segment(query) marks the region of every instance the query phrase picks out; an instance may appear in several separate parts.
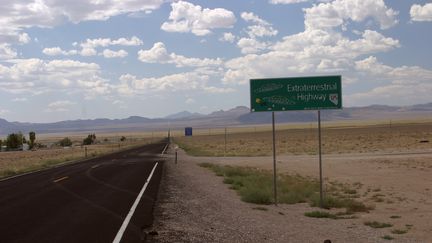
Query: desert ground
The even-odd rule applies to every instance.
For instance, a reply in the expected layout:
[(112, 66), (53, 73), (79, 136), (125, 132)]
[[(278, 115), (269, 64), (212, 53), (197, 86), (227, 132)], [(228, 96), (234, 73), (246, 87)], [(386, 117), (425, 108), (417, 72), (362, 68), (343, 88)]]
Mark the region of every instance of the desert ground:
[[(0, 152), (0, 179), (32, 171), (43, 169), (78, 160), (98, 156), (141, 145), (151, 143), (166, 136), (166, 132), (142, 132), (126, 133), (104, 133), (96, 134), (97, 138), (96, 144), (84, 146), (81, 146), (82, 141), (89, 133), (38, 134), (37, 135), (36, 143), (44, 144), (47, 148), (38, 148), (31, 151), (20, 151)], [(63, 148), (55, 143), (66, 137), (70, 138), (73, 143), (72, 147), (67, 147)], [(123, 135), (126, 139), (123, 141), (119, 141)], [(86, 156), (87, 149), (87, 158)]]
[[(325, 180), (325, 196), (331, 194), (331, 186), (338, 185), (355, 190), (351, 197), (373, 208), (368, 212), (357, 212), (351, 219), (321, 219), (305, 217), (303, 213), (318, 210), (305, 203), (290, 205), (258, 205), (242, 202), (236, 192), (223, 183), (223, 179), (198, 164), (205, 163), (258, 168), (271, 171), (273, 167), (271, 126), (229, 127), (225, 136), (225, 128), (197, 129), (192, 137), (183, 137), (183, 130), (172, 130), (173, 142), (168, 155), (171, 159), (166, 165), (165, 178), (162, 182), (160, 197), (156, 210), (154, 231), (160, 233), (152, 239), (157, 242), (202, 242), (206, 240), (210, 242), (323, 242), (326, 238), (336, 242), (432, 242), (432, 120), (414, 121), (326, 123), (322, 126), (323, 162), (323, 173)], [(289, 174), (318, 178), (318, 137), (316, 124), (278, 124), (276, 133), (277, 167), (278, 173)], [(53, 144), (67, 135), (77, 145), (70, 148), (55, 147), (33, 151), (0, 152), (0, 175), (4, 177), (57, 165), (84, 158), (85, 148), (78, 145), (87, 134), (50, 134), (37, 136), (37, 141), (48, 145)], [(149, 143), (166, 136), (166, 132), (152, 133), (146, 132), (96, 134), (100, 143), (86, 147), (89, 158), (95, 156), (142, 144)], [(363, 224), (368, 221), (375, 221), (392, 225), (386, 228), (373, 228)], [(175, 145), (180, 145), (178, 164), (174, 164)], [(121, 136), (128, 138), (123, 142), (119, 141)]]
[[(306, 218), (303, 213), (317, 209), (304, 204), (294, 205), (265, 206), (268, 211), (250, 210), (254, 206), (247, 203), (232, 205), (237, 210), (228, 209), (221, 205), (217, 210), (219, 215), (212, 215), (222, 221), (247, 214), (248, 220), (234, 223), (236, 224), (248, 222), (251, 228), (264, 229), (274, 233), (275, 229), (268, 229), (265, 225), (284, 222), (290, 229), (278, 226), (280, 237), (270, 238), (257, 234), (255, 239), (260, 239), (264, 242), (292, 242), (299, 239), (305, 242), (322, 242), (327, 236), (337, 240), (333, 242), (346, 242), (350, 238), (354, 242), (432, 242), (432, 122), (411, 122), (387, 124), (365, 124), (358, 123), (339, 127), (331, 124), (323, 126), (323, 172), (325, 180), (325, 195), (330, 187), (335, 184), (341, 184), (356, 190), (353, 198), (374, 208), (368, 212), (356, 213), (354, 219), (339, 220)], [(197, 180), (197, 184), (189, 187), (190, 190), (208, 194), (192, 196), (187, 203), (187, 196), (179, 196), (180, 203), (174, 204), (175, 198), (162, 199), (160, 213), (169, 212), (176, 215), (170, 205), (183, 209), (178, 215), (165, 218), (154, 228), (161, 231), (160, 241), (168, 240), (172, 231), (189, 235), (183, 241), (196, 242), (196, 237), (211, 237), (208, 228), (202, 229), (201, 225), (210, 225), (216, 235), (225, 231), (212, 222), (202, 222), (196, 226), (195, 232), (186, 230), (177, 222), (183, 222), (189, 217), (193, 220), (199, 217), (190, 207), (196, 207), (201, 203), (212, 203), (219, 205), (218, 200), (228, 204), (222, 197), (230, 197), (230, 200), (240, 200), (236, 193), (223, 183), (221, 178), (199, 167), (198, 163), (211, 163), (223, 165), (254, 167), (268, 170), (272, 170), (271, 132), (253, 129), (248, 132), (229, 133), (225, 144), (225, 135), (220, 130), (219, 134), (188, 137), (177, 136), (174, 141), (192, 155), (181, 154), (182, 158), (178, 165), (167, 171), (168, 177), (174, 172), (180, 179), (182, 174), (187, 176), (186, 182), (173, 178), (174, 184), (167, 183), (166, 190), (186, 195), (185, 187)], [(313, 126), (289, 128), (285, 126), (277, 131), (277, 165), (278, 173), (296, 174), (319, 178), (317, 130)], [(392, 224), (387, 228), (379, 229), (363, 225), (368, 221), (374, 221)], [(297, 223), (290, 220), (282, 221), (273, 215), (278, 212), (298, 218)], [(225, 238), (246, 243), (249, 238), (243, 234), (237, 238)], [(300, 232), (287, 235), (281, 231), (296, 229)], [(227, 192), (212, 193), (211, 187), (216, 187)], [(231, 222), (217, 223), (236, 228), (240, 228)], [(311, 231), (304, 232), (303, 228), (314, 228), (316, 235)], [(230, 242), (220, 238), (218, 242)], [(222, 215), (228, 210), (229, 217)], [(197, 207), (206, 213), (211, 214), (204, 209)], [(169, 204), (164, 204), (164, 200), (169, 200)]]

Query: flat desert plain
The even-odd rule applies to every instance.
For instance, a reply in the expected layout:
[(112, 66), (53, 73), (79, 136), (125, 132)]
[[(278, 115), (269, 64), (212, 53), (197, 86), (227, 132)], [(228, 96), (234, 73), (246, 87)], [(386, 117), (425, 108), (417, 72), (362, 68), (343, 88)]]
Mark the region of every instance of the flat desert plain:
[[(400, 123), (368, 125), (358, 124), (340, 127), (327, 124), (322, 130), (323, 140), (323, 173), (325, 180), (325, 195), (333, 184), (342, 184), (355, 190), (353, 198), (375, 208), (367, 213), (356, 213), (357, 218), (352, 220), (361, 226), (368, 221), (391, 223), (391, 227), (383, 229), (374, 229), (380, 234), (389, 236), (399, 242), (432, 242), (432, 122), (402, 122)], [(253, 167), (269, 170), (273, 169), (271, 133), (267, 131), (256, 131), (247, 133), (228, 133), (226, 141), (224, 134), (208, 136), (178, 137), (174, 140), (188, 152), (196, 156), (187, 158), (197, 163), (205, 162), (226, 165)], [(277, 167), (278, 173), (298, 174), (318, 178), (319, 172), (317, 130), (313, 128), (282, 129), (276, 132), (277, 150)], [(384, 242), (388, 239), (382, 238)]]

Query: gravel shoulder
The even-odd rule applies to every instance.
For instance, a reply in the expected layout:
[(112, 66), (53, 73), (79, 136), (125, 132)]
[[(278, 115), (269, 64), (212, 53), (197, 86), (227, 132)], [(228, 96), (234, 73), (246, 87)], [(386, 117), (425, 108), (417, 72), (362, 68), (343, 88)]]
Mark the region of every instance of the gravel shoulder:
[[(334, 242), (390, 242), (382, 238), (385, 235), (392, 235), (385, 229), (375, 229), (363, 225), (364, 221), (369, 218), (368, 213), (356, 214), (359, 218), (341, 220), (309, 218), (304, 216), (305, 212), (317, 210), (319, 208), (312, 208), (307, 204), (258, 206), (262, 209), (257, 209), (258, 205), (242, 202), (237, 194), (222, 182), (222, 178), (216, 176), (210, 171), (197, 165), (201, 162), (217, 162), (218, 158), (210, 158), (190, 157), (179, 149), (178, 155), (179, 159), (177, 164), (174, 163), (173, 150), (169, 148), (158, 200), (155, 210), (155, 221), (152, 229), (153, 233), (149, 240), (153, 242), (324, 242), (327, 238)], [(419, 240), (411, 234), (397, 235), (392, 242), (423, 242), (424, 238)], [(232, 160), (230, 164), (235, 164)]]

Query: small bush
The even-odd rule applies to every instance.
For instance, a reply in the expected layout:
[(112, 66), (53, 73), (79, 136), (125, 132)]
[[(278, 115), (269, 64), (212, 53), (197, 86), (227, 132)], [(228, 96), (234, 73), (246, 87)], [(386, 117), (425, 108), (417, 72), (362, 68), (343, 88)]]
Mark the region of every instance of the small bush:
[(308, 217), (321, 218), (327, 218), (336, 219), (337, 217), (337, 216), (328, 212), (320, 211), (313, 211), (311, 212), (306, 212), (304, 215)]
[(364, 225), (374, 228), (382, 228), (391, 227), (394, 225), (387, 223), (382, 223), (375, 221), (366, 221), (368, 222), (364, 222)]
[(59, 145), (63, 147), (68, 147), (72, 145), (72, 141), (67, 137), (63, 138), (63, 139), (59, 141)]
[(388, 240), (393, 240), (394, 238), (392, 236), (386, 235), (382, 237), (383, 239)]
[[(224, 176), (223, 182), (230, 185), (230, 188), (236, 190), (243, 201), (258, 204), (269, 204), (274, 202), (273, 187), (273, 174), (268, 171), (245, 167), (221, 166), (209, 163), (202, 163), (200, 166), (210, 169), (218, 176)], [(278, 175), (278, 203), (284, 203), (291, 204), (308, 202), (313, 206), (319, 206), (319, 184), (317, 180), (296, 175)], [(371, 209), (362, 203), (349, 199), (340, 199), (335, 197), (327, 196), (324, 199), (324, 206), (327, 208), (346, 208), (346, 213), (359, 212), (365, 212)]]
[(269, 210), (265, 207), (254, 207), (251, 209), (263, 211), (267, 211)]
[(408, 230), (405, 230), (395, 229), (391, 231), (391, 233), (396, 234), (404, 234), (408, 232)]

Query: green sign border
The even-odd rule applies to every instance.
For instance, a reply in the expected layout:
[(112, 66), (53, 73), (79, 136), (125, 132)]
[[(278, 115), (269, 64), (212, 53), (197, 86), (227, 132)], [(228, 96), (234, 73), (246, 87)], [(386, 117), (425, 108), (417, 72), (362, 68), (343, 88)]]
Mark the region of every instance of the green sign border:
[(272, 78), (256, 79), (250, 79), (250, 102), (251, 112), (287, 111), (292, 110), (313, 110), (336, 109), (342, 109), (342, 76), (323, 76), (301, 77)]

